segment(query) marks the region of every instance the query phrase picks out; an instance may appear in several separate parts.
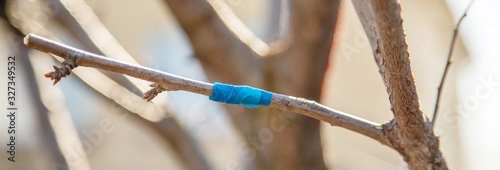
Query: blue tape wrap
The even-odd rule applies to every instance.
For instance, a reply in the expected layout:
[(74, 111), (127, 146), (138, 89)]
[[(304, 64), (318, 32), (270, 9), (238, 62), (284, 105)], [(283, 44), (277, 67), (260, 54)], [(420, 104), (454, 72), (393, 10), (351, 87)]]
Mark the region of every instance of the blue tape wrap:
[(219, 83), (214, 83), (212, 95), (208, 98), (211, 100), (231, 104), (243, 104), (243, 106), (251, 108), (258, 107), (261, 105), (267, 106), (270, 104), (272, 97), (272, 93), (267, 91), (247, 86), (237, 86)]

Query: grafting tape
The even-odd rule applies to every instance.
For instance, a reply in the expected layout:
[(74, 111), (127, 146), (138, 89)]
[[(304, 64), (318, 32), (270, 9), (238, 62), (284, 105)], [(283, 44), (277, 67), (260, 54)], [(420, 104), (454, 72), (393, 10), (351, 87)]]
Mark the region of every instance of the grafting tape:
[(212, 95), (208, 98), (211, 100), (231, 104), (243, 104), (243, 106), (251, 108), (258, 107), (262, 105), (267, 106), (270, 104), (272, 97), (272, 93), (267, 91), (247, 86), (230, 85), (226, 84), (218, 83), (214, 83)]

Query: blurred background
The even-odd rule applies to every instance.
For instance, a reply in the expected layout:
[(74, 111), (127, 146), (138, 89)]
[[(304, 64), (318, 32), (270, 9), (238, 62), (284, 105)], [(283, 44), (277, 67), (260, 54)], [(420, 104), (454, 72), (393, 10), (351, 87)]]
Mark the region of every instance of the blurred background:
[[(166, 2), (157, 0), (136, 1), (132, 0), (11, 0), (2, 2), (3, 17), (0, 21), (0, 54), (2, 61), (0, 68), (1, 89), (7, 89), (7, 56), (16, 56), (16, 104), (18, 108), (16, 142), (16, 163), (7, 160), (8, 122), (6, 114), (0, 115), (1, 169), (114, 169), (248, 169), (260, 153), (259, 147), (267, 148), (282, 132), (262, 128), (246, 133), (238, 128), (225, 107), (200, 95), (184, 92), (163, 92), (149, 104), (141, 99), (141, 91), (147, 90), (147, 82), (81, 67), (75, 68), (74, 73), (54, 85), (41, 74), (52, 70), (52, 65), (61, 66), (52, 56), (24, 47), (19, 31), (24, 34), (35, 33), (67, 44), (128, 62), (135, 63), (177, 75), (203, 81), (214, 81), (208, 78), (185, 33)], [(455, 47), (452, 64), (445, 83), (435, 133), (440, 136), (441, 147), (450, 169), (500, 169), (500, 123), (496, 123), (500, 116), (500, 76), (498, 47), (500, 38), (499, 0), (477, 0), (470, 9), (460, 28), (460, 34)], [(320, 103), (375, 122), (384, 123), (393, 118), (384, 85), (373, 58), (371, 48), (351, 1), (341, 0), (335, 33), (322, 88)], [(412, 67), (423, 112), (432, 118), (438, 87), (446, 61), (454, 28), (470, 1), (466, 0), (401, 0), (402, 11)], [(369, 138), (345, 129), (321, 123), (320, 129), (323, 160), (328, 169), (408, 169), (397, 152)], [(219, 12), (231, 16), (232, 12), (251, 31), (264, 42), (274, 42), (287, 32), (286, 24), (288, 15), (285, 11), (290, 4), (287, 0), (212, 0)], [(260, 139), (260, 145), (249, 149), (248, 139)], [(285, 118), (284, 129), (293, 127), (294, 118)], [(2, 108), (8, 108), (5, 90), (0, 100)]]

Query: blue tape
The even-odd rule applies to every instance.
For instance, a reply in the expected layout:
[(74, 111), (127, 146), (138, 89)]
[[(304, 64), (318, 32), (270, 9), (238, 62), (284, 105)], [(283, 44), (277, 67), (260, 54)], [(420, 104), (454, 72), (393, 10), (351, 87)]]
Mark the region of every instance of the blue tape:
[(231, 104), (243, 104), (243, 106), (251, 108), (258, 107), (262, 105), (267, 106), (270, 104), (272, 97), (272, 93), (267, 91), (247, 86), (237, 86), (219, 83), (214, 83), (212, 95), (208, 98), (211, 100)]

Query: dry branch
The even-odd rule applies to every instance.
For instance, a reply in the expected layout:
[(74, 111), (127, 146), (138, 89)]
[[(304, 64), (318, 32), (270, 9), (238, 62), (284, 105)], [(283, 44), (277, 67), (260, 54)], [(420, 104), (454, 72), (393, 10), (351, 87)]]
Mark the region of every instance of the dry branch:
[[(187, 91), (204, 95), (210, 96), (212, 92), (212, 84), (189, 79), (173, 75), (155, 70), (140, 66), (133, 65), (107, 58), (70, 47), (41, 37), (29, 33), (24, 40), (26, 45), (32, 48), (45, 52), (51, 53), (66, 59), (70, 57), (76, 57), (76, 64), (80, 66), (91, 67), (127, 75), (156, 83), (169, 91), (178, 90)], [(363, 134), (376, 140), (385, 145), (390, 146), (382, 131), (382, 125), (366, 120), (332, 109), (309, 100), (274, 93), (269, 107), (276, 108), (282, 110), (295, 112), (327, 122), (334, 126), (339, 126)]]

